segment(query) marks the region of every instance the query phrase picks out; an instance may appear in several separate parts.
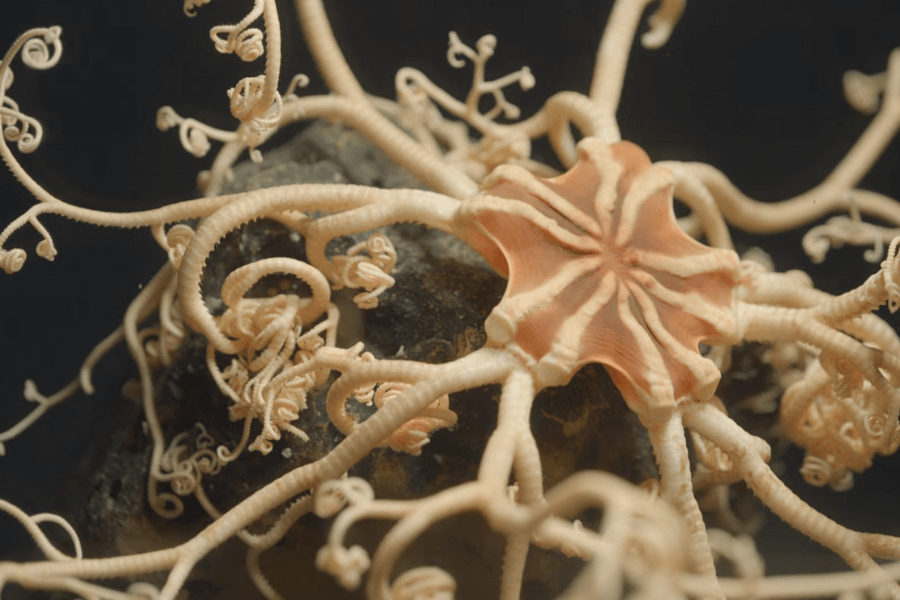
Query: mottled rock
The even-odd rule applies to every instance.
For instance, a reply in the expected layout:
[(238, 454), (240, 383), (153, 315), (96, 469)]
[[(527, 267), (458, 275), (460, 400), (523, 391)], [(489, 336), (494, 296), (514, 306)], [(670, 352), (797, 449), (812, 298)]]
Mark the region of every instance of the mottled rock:
[[(381, 296), (377, 308), (361, 311), (350, 302), (353, 290), (334, 293), (349, 331), (342, 336), (341, 346), (361, 339), (376, 358), (401, 358), (445, 364), (484, 345), (483, 322), (502, 295), (506, 283), (474, 252), (453, 236), (405, 223), (381, 229), (397, 249), (396, 285)], [(579, 469), (600, 469), (616, 473), (636, 483), (656, 474), (644, 429), (627, 408), (603, 368), (593, 364), (579, 371), (568, 386), (544, 390), (535, 401), (531, 424), (539, 444), (547, 489)], [(151, 513), (145, 499), (150, 445), (140, 426), (141, 412), (132, 409), (132, 422), (108, 449), (106, 464), (91, 475), (93, 489), (83, 528), (105, 554), (141, 551), (186, 539), (209, 521), (193, 499), (185, 498), (186, 514), (168, 522)], [(451, 407), (460, 417), (456, 427), (435, 432), (419, 458), (385, 449), (375, 450), (350, 472), (371, 482), (380, 498), (418, 498), (475, 478), (486, 440), (495, 427), (499, 385), (452, 394)], [(355, 132), (317, 121), (285, 146), (265, 152), (263, 164), (238, 164), (226, 193), (297, 182), (326, 182), (409, 187), (419, 185)], [(167, 439), (202, 422), (218, 444), (235, 447), (242, 425), (228, 421), (228, 400), (220, 394), (204, 366), (205, 340), (191, 334), (157, 385), (157, 406)], [(495, 597), (504, 542), (478, 516), (464, 516), (436, 526), (408, 551), (397, 568), (436, 563), (458, 577), (460, 599)], [(311, 436), (307, 443), (286, 434), (268, 457), (246, 452), (217, 475), (205, 477), (203, 484), (212, 502), (223, 511), (288, 470), (322, 457), (344, 438), (328, 421), (321, 390), (295, 423)], [(299, 521), (279, 545), (263, 554), (263, 572), (286, 597), (306, 597), (303, 590), (317, 589), (317, 597), (360, 597), (347, 594), (313, 567), (315, 553), (323, 543), (329, 524), (310, 514)], [(225, 275), (236, 267), (267, 256), (305, 257), (300, 237), (276, 222), (258, 221), (229, 234), (210, 259), (203, 286), (210, 308), (217, 310), (216, 293)], [(185, 588), (192, 599), (254, 596), (247, 582), (239, 542), (231, 541), (197, 566)], [(533, 548), (525, 578), (528, 597), (544, 597), (557, 593), (583, 563)], [(390, 524), (366, 523), (354, 528), (348, 543), (360, 543), (372, 552)], [(261, 296), (303, 285), (269, 276), (250, 292)], [(369, 233), (334, 241), (333, 250), (338, 252), (367, 237)], [(162, 576), (148, 578), (159, 583)]]

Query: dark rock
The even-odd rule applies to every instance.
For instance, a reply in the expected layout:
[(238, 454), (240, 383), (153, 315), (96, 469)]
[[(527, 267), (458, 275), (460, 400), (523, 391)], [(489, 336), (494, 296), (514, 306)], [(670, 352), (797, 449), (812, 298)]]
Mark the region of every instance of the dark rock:
[[(396, 285), (381, 296), (376, 309), (360, 311), (349, 300), (354, 291), (335, 292), (344, 320), (359, 323), (341, 344), (353, 343), (357, 335), (377, 358), (399, 357), (431, 363), (447, 363), (484, 345), (483, 321), (504, 293), (505, 281), (491, 271), (483, 260), (457, 238), (416, 225), (402, 224), (382, 229), (397, 249)], [(600, 365), (591, 365), (578, 372), (568, 386), (544, 390), (535, 401), (531, 424), (539, 444), (547, 489), (578, 470), (602, 468), (638, 483), (656, 473), (646, 434)], [(132, 410), (133, 421), (107, 450), (105, 464), (90, 475), (91, 495), (80, 530), (89, 532), (91, 547), (106, 555), (145, 550), (185, 540), (210, 521), (193, 499), (185, 498), (185, 514), (169, 522), (152, 513), (145, 499), (150, 446), (148, 437), (140, 432), (140, 411)], [(460, 418), (454, 428), (435, 432), (419, 458), (385, 449), (376, 449), (350, 472), (369, 481), (380, 498), (419, 498), (475, 478), (485, 443), (495, 427), (499, 385), (454, 393), (450, 405)], [(226, 193), (301, 181), (416, 186), (415, 181), (357, 134), (340, 126), (316, 122), (284, 147), (266, 151), (263, 164), (238, 164)], [(218, 444), (235, 447), (242, 425), (228, 420), (228, 403), (207, 373), (204, 362), (205, 340), (192, 333), (157, 384), (156, 403), (167, 441), (202, 422)], [(214, 505), (224, 511), (288, 470), (321, 458), (344, 438), (326, 418), (324, 389), (313, 396), (296, 424), (311, 436), (308, 443), (285, 434), (268, 456), (247, 452), (214, 476), (204, 477), (203, 485)], [(503, 543), (478, 516), (462, 516), (436, 526), (407, 552), (398, 568), (436, 563), (458, 577), (458, 598), (496, 597)], [(299, 521), (279, 545), (263, 554), (263, 572), (286, 597), (359, 597), (363, 593), (348, 594), (314, 567), (315, 553), (324, 542), (330, 524), (310, 514)], [(259, 220), (229, 234), (211, 256), (202, 287), (215, 313), (217, 292), (225, 275), (236, 267), (267, 256), (305, 257), (301, 239), (279, 223)], [(255, 597), (244, 571), (241, 544), (233, 540), (196, 567), (186, 587), (192, 598)], [(532, 548), (525, 586), (537, 597), (558, 592), (584, 563)], [(390, 524), (365, 522), (354, 528), (348, 544), (359, 543), (372, 552)], [(284, 292), (284, 283), (266, 277), (250, 292), (263, 297), (274, 287)], [(368, 233), (333, 243), (337, 251), (367, 237)], [(160, 585), (163, 574), (143, 577)]]

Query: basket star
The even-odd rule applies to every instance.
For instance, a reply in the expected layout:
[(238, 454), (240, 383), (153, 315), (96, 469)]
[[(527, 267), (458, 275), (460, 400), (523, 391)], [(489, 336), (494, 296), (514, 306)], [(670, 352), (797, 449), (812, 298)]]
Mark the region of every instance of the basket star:
[(530, 364), (539, 387), (565, 384), (581, 366), (595, 361), (605, 366), (630, 407), (648, 423), (665, 421), (678, 403), (689, 399), (706, 400), (713, 394), (721, 376), (716, 366), (699, 352), (698, 343), (733, 343), (738, 340), (734, 297), (739, 261), (735, 252), (708, 247), (685, 234), (678, 225), (672, 207), (673, 176), (666, 168), (652, 166), (646, 152), (628, 141), (609, 145), (588, 137), (579, 143), (579, 161), (570, 171), (551, 179), (538, 178), (519, 166), (505, 165), (497, 168), (484, 183), (485, 192), (465, 202), (455, 216), (460, 233), (508, 282), (504, 297), (484, 323), (489, 345), (512, 348)]

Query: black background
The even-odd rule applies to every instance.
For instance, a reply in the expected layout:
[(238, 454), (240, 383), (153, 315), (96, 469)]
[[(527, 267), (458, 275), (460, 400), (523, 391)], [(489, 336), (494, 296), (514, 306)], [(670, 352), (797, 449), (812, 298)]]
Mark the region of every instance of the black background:
[[(900, 45), (900, 12), (892, 2), (731, 2), (691, 0), (670, 42), (660, 50), (633, 49), (619, 113), (622, 136), (645, 147), (652, 159), (702, 160), (719, 167), (749, 196), (772, 201), (788, 198), (818, 183), (848, 150), (870, 119), (853, 112), (842, 100), (841, 74), (852, 67), (866, 72), (883, 71), (890, 47)], [(27, 27), (62, 25), (65, 50), (61, 64), (48, 72), (30, 72), (18, 60), (13, 64), (16, 80), (8, 95), (45, 126), (45, 143), (33, 154), (20, 159), (33, 178), (64, 200), (87, 207), (117, 211), (144, 209), (195, 196), (194, 179), (213, 157), (197, 160), (179, 148), (176, 132), (160, 133), (155, 128), (155, 109), (169, 103), (182, 115), (232, 130), (225, 91), (244, 76), (260, 73), (263, 62), (249, 64), (215, 53), (207, 34), (210, 25), (239, 20), (251, 3), (219, 0), (200, 8), (197, 19), (185, 18), (179, 1), (32, 0), (0, 13), (0, 45), (7, 46)], [(488, 64), (488, 77), (497, 77), (529, 64), (538, 83), (529, 93), (512, 88), (507, 95), (528, 117), (553, 93), (566, 89), (587, 92), (595, 53), (611, 2), (598, 2), (357, 2), (343, 0), (326, 4), (342, 49), (366, 90), (393, 98), (393, 74), (402, 66), (415, 66), (459, 97), (467, 91), (471, 71), (453, 69), (444, 62), (449, 29), (470, 44), (487, 32), (499, 38), (495, 56)], [(108, 230), (48, 216), (43, 221), (54, 237), (60, 255), (50, 264), (33, 254), (38, 237), (28, 226), (5, 247), (23, 247), (30, 255), (21, 273), (0, 276), (0, 426), (12, 425), (31, 408), (20, 396), (24, 378), (34, 378), (43, 392), (51, 393), (71, 379), (91, 347), (119, 323), (128, 303), (164, 260), (146, 230)], [(78, 395), (7, 446), (8, 456), (0, 459), (0, 495), (30, 512), (64, 509), (70, 462), (104, 418), (104, 395), (113, 394), (134, 371), (123, 351), (103, 362), (96, 372), (97, 399)], [(740, 245), (757, 244), (774, 254), (778, 269), (811, 269), (819, 287), (838, 293), (860, 284), (875, 268), (858, 261), (863, 249), (848, 249), (831, 254), (823, 266), (811, 267), (796, 235), (737, 239)], [(880, 516), (857, 526), (898, 530), (895, 508), (888, 518), (872, 497), (896, 501), (897, 487), (886, 480), (897, 460), (876, 459), (876, 466), (835, 503)], [(282, 88), (294, 73), (305, 72), (313, 79), (312, 92), (324, 91), (300, 36), (293, 4), (279, 1), (285, 53)], [(900, 198), (900, 146), (895, 140), (862, 186)], [(0, 227), (31, 206), (31, 198), (7, 172), (0, 172)], [(0, 552), (25, 537), (19, 526), (0, 516)], [(798, 484), (800, 492), (817, 503), (833, 493)]]

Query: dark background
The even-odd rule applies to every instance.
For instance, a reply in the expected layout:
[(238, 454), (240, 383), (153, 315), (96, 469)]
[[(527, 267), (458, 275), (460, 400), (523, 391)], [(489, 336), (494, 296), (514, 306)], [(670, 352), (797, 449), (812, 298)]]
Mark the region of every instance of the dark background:
[[(775, 201), (795, 195), (818, 183), (843, 156), (870, 120), (853, 112), (842, 100), (841, 74), (852, 67), (867, 72), (884, 70), (889, 49), (900, 44), (900, 11), (887, 2), (731, 2), (691, 0), (670, 42), (659, 51), (633, 50), (619, 114), (622, 136), (645, 147), (652, 159), (701, 160), (721, 168), (743, 191), (756, 198)], [(159, 133), (155, 127), (155, 109), (169, 103), (182, 115), (233, 130), (225, 91), (242, 77), (262, 72), (262, 61), (248, 65), (214, 51), (207, 32), (211, 25), (238, 20), (252, 3), (218, 0), (200, 8), (197, 19), (185, 18), (179, 1), (35, 0), (2, 10), (0, 47), (31, 26), (63, 25), (64, 55), (59, 65), (48, 72), (32, 72), (14, 61), (16, 80), (8, 94), (45, 126), (45, 141), (34, 154), (20, 158), (27, 171), (51, 192), (74, 204), (113, 211), (146, 209), (193, 197), (196, 172), (209, 166), (215, 151), (200, 161), (180, 149), (176, 132)], [(512, 88), (507, 95), (528, 117), (553, 93), (566, 89), (587, 92), (595, 53), (611, 2), (598, 2), (357, 2), (342, 0), (326, 4), (339, 40), (363, 86), (372, 93), (393, 98), (393, 75), (401, 66), (415, 66), (459, 97), (467, 91), (471, 70), (450, 68), (445, 61), (448, 30), (454, 30), (471, 46), (482, 34), (493, 33), (500, 40), (487, 72), (492, 79), (529, 64), (538, 83), (528, 94)], [(127, 305), (164, 259), (146, 230), (108, 230), (48, 216), (42, 220), (53, 236), (60, 255), (50, 264), (33, 254), (39, 236), (28, 226), (5, 247), (23, 247), (30, 255), (21, 273), (0, 278), (0, 430), (14, 423), (32, 407), (21, 398), (22, 382), (31, 377), (46, 394), (68, 383), (91, 348), (119, 323)], [(65, 509), (72, 459), (103, 426), (105, 402), (134, 371), (124, 351), (105, 359), (96, 372), (97, 397), (76, 396), (7, 446), (8, 457), (0, 458), (0, 495), (30, 512)], [(798, 491), (813, 502), (855, 509), (862, 528), (897, 528), (895, 460), (878, 459), (849, 494), (838, 495), (796, 483)], [(860, 284), (876, 267), (859, 262), (862, 248), (833, 252), (822, 266), (811, 267), (796, 234), (764, 238), (738, 237), (739, 245), (758, 244), (774, 255), (778, 269), (810, 269), (819, 287), (838, 293)], [(284, 55), (281, 90), (298, 71), (311, 75), (313, 93), (324, 91), (303, 44), (292, 3), (280, 2)], [(900, 145), (895, 141), (862, 186), (900, 198)], [(0, 227), (31, 206), (32, 199), (7, 172), (0, 173)], [(2, 550), (27, 539), (19, 526), (0, 516), (0, 559), (23, 555)], [(805, 553), (816, 545), (792, 539), (777, 544)], [(778, 560), (769, 562), (769, 571), (780, 570)]]

